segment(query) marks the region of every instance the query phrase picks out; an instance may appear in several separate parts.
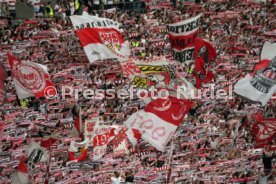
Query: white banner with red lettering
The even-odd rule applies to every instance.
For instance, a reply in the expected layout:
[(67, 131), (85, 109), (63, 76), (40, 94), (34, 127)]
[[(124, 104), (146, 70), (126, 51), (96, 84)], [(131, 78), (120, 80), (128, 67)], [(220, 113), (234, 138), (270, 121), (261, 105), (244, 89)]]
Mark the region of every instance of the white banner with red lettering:
[(84, 132), (85, 140), (88, 140), (88, 146), (92, 146), (92, 140), (94, 132), (94, 127), (99, 125), (99, 118), (97, 117), (95, 117), (91, 119), (85, 121), (85, 130)]
[(103, 125), (98, 125), (94, 127), (94, 132), (92, 140), (93, 140), (93, 153), (94, 155), (93, 160), (95, 161), (101, 159), (104, 154), (105, 154), (107, 146), (108, 143), (114, 138), (115, 134), (115, 128), (111, 126)]
[(123, 37), (119, 29), (119, 23), (109, 19), (96, 17), (97, 16), (84, 15), (80, 16), (74, 15), (75, 16), (70, 16), (70, 18), (82, 45), (85, 51), (88, 58), (91, 63), (97, 60), (101, 60), (109, 58), (116, 58), (121, 61), (123, 60), (127, 60), (130, 54), (130, 51), (128, 42), (123, 40)]
[(10, 64), (13, 79), (17, 93), (19, 99), (23, 99), (25, 98), (34, 96), (38, 98), (41, 97), (52, 97), (56, 96), (56, 90), (54, 86), (50, 80), (50, 78), (49, 74), (47, 70), (47, 66), (32, 62), (28, 61), (22, 61), (16, 58), (8, 53), (9, 64)]
[(162, 98), (155, 100), (151, 102), (146, 106), (144, 110), (141, 110), (131, 115), (128, 120), (124, 123), (128, 129), (135, 129), (139, 130), (142, 136), (141, 138), (145, 140), (160, 151), (163, 151), (178, 127), (182, 122), (184, 117), (189, 110), (192, 106), (192, 102), (184, 99), (178, 99), (171, 96), (166, 99), (162, 99)]

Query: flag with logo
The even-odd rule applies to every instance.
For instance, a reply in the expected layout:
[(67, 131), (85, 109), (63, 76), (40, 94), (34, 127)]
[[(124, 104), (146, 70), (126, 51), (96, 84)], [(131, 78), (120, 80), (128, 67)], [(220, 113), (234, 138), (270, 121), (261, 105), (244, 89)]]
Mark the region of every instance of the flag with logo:
[(252, 127), (255, 139), (255, 148), (263, 148), (271, 142), (276, 135), (276, 118), (263, 118), (261, 114), (257, 113), (254, 118), (255, 120), (253, 127)]
[(45, 97), (54, 96), (56, 95), (56, 91), (54, 87), (54, 86), (50, 80), (50, 77), (46, 67), (47, 66), (36, 63), (28, 61), (22, 61), (16, 58), (8, 53), (9, 64), (10, 64), (12, 76), (15, 86), (17, 93), (19, 99), (23, 99), (29, 97)]
[(269, 59), (269, 60), (273, 59), (276, 55), (276, 43), (265, 42), (262, 47), (260, 56), (260, 60), (262, 60)]
[(0, 104), (2, 104), (4, 102), (6, 94), (5, 89), (5, 82), (7, 75), (4, 67), (2, 67), (4, 66), (0, 64)]
[(201, 14), (198, 15), (194, 17), (177, 23), (167, 25), (167, 26), (169, 37), (172, 53), (174, 59), (180, 61), (181, 63), (188, 62), (190, 62), (189, 63), (194, 61), (194, 56), (195, 50), (194, 45), (196, 36), (197, 38), (197, 34), (200, 24), (200, 20)]
[(104, 155), (106, 151), (107, 145), (110, 141), (112, 141), (116, 134), (116, 128), (111, 126), (102, 125), (98, 125), (94, 127), (94, 132), (92, 140), (93, 148), (93, 156), (94, 161), (99, 160)]
[(80, 42), (83, 47), (88, 58), (91, 63), (97, 60), (101, 60), (111, 58), (116, 58), (121, 61), (123, 60), (127, 60), (130, 54), (130, 51), (128, 42), (124, 40), (122, 35), (119, 29), (120, 24), (112, 20), (105, 18), (96, 17), (96, 16), (85, 15), (79, 16), (75, 15), (70, 17), (71, 21), (74, 27), (79, 38)]
[(149, 61), (129, 60), (121, 63), (122, 68), (124, 76), (128, 77), (131, 81), (131, 85), (141, 88), (147, 89), (147, 88), (152, 86), (157, 87), (165, 87), (169, 85), (170, 81), (176, 78), (176, 71), (173, 65), (171, 65), (167, 62), (165, 58), (161, 59), (160, 58), (158, 59)]
[[(160, 98), (150, 102), (144, 109), (137, 112), (133, 114), (126, 120), (125, 124), (128, 129), (134, 130), (138, 130), (141, 135), (141, 138), (146, 141), (159, 150), (163, 151), (178, 127), (182, 122), (185, 116), (193, 104), (191, 101), (184, 99), (178, 99), (175, 97), (170, 96), (166, 99), (164, 98)], [(133, 139), (132, 138), (131, 134), (127, 134), (130, 135), (129, 139)]]
[(201, 87), (202, 83), (207, 83), (211, 81), (214, 77), (214, 75), (210, 70), (210, 62), (214, 61), (216, 57), (216, 51), (212, 45), (208, 42), (204, 40), (199, 38), (195, 38), (195, 67), (196, 83), (196, 87), (199, 88)]
[(255, 66), (253, 73), (240, 80), (235, 84), (234, 88), (234, 92), (239, 95), (244, 97), (250, 100), (258, 102), (261, 102), (263, 106), (267, 104), (267, 103), (276, 91), (276, 57), (275, 57), (271, 60), (262, 60), (257, 64)]

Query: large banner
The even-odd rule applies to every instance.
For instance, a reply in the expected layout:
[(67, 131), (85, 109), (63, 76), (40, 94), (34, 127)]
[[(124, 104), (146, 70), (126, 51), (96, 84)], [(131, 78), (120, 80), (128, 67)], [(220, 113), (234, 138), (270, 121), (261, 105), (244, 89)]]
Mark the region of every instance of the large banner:
[(129, 44), (123, 40), (123, 37), (119, 30), (119, 23), (109, 19), (96, 17), (97, 16), (84, 15), (80, 16), (74, 15), (75, 16), (70, 16), (70, 18), (82, 45), (85, 51), (88, 58), (91, 63), (95, 61), (100, 60), (111, 58), (116, 58), (121, 61), (123, 60), (127, 60), (130, 53)]
[(125, 124), (128, 129), (134, 129), (138, 130), (141, 134), (141, 138), (145, 140), (157, 149), (161, 151), (164, 151), (167, 144), (170, 140), (178, 127), (182, 122), (185, 116), (193, 104), (191, 101), (183, 99), (178, 99), (174, 97), (170, 96), (169, 98), (165, 99), (158, 99), (151, 102), (146, 106), (144, 110), (141, 110), (133, 114), (126, 120)]
[(169, 33), (169, 37), (171, 45), (172, 54), (175, 60), (177, 60), (181, 62), (181, 63), (186, 62), (190, 62), (194, 61), (194, 44), (195, 40), (193, 40), (197, 37), (197, 33), (200, 25), (200, 20), (201, 14), (199, 14), (199, 15), (190, 19), (180, 22), (173, 24), (166, 25)]

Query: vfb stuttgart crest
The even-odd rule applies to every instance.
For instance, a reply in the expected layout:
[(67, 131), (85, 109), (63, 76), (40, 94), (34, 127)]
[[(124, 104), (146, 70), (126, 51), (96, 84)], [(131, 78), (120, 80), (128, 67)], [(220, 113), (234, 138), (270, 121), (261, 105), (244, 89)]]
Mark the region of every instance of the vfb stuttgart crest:
[(35, 64), (31, 62), (24, 62), (26, 61), (19, 62), (15, 61), (12, 70), (14, 79), (15, 79), (16, 84), (25, 90), (29, 92), (35, 93), (41, 91), (44, 87), (45, 89), (45, 84), (44, 73), (42, 69)]
[(255, 73), (254, 77), (250, 82), (253, 87), (259, 91), (263, 93), (268, 93), (272, 87), (276, 85), (276, 57), (274, 57), (271, 61), (268, 66), (264, 68), (259, 70)]
[(113, 31), (109, 32), (100, 32), (99, 35), (102, 42), (110, 49), (114, 51), (119, 51), (121, 48), (120, 40), (117, 32)]

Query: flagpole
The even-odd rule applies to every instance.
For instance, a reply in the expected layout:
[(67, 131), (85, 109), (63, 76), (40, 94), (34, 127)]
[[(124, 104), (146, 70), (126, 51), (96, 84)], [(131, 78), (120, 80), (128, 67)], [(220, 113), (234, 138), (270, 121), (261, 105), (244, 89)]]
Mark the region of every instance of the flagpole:
[(79, 132), (79, 136), (81, 134), (82, 126), (82, 114), (81, 110), (82, 111), (80, 106), (79, 111), (79, 130), (80, 128)]
[(171, 159), (173, 154), (174, 146), (174, 138), (173, 136), (171, 144), (171, 148), (169, 157), (169, 161), (168, 162), (169, 168), (167, 176), (166, 184), (167, 182), (167, 184), (170, 183), (171, 172), (171, 168), (172, 164), (171, 163)]
[(50, 136), (50, 143), (49, 152), (49, 156), (47, 170), (45, 184), (48, 184), (49, 183), (50, 171), (51, 156), (51, 151), (52, 139)]

